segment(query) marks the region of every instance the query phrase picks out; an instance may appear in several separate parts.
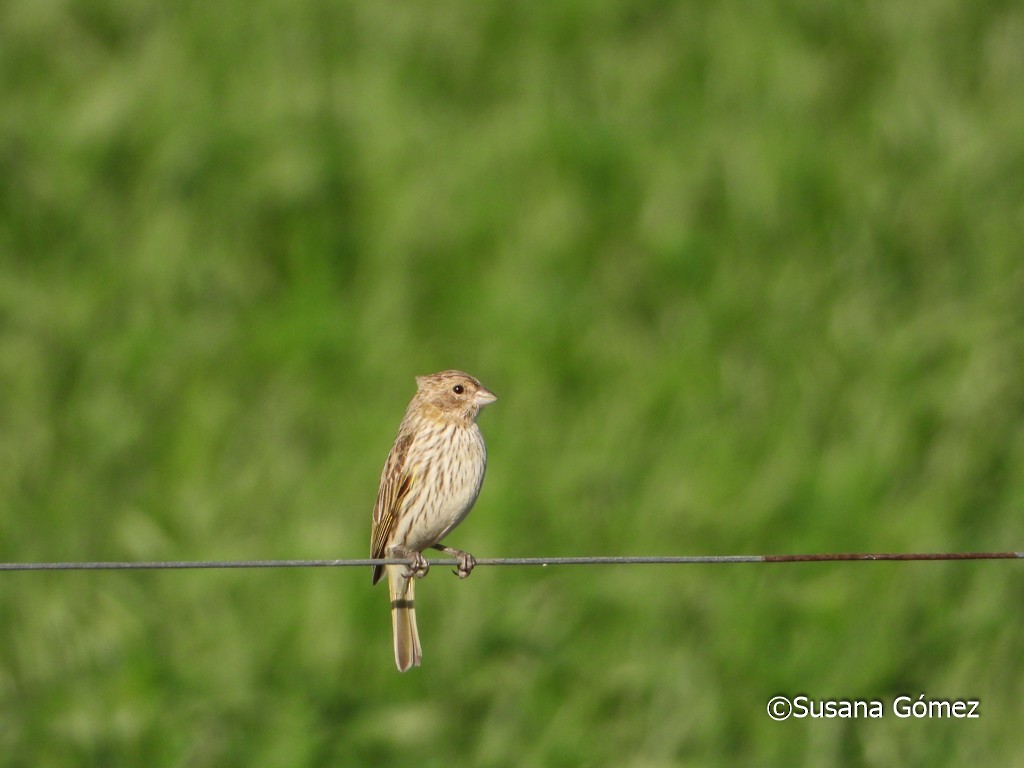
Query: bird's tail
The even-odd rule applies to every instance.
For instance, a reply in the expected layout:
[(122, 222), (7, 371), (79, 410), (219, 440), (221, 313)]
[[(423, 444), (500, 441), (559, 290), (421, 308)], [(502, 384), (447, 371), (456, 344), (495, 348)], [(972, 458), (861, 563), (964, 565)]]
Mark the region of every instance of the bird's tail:
[(413, 666), (419, 666), (421, 662), (422, 652), (418, 635), (414, 599), (414, 579), (403, 576), (406, 567), (402, 565), (387, 566), (391, 607), (395, 660), (399, 671), (404, 672)]

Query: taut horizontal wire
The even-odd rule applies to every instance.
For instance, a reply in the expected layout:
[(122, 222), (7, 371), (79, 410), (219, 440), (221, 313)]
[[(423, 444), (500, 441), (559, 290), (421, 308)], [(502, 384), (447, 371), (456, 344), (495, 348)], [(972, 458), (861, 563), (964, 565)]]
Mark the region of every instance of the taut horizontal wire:
[[(520, 558), (476, 558), (476, 566), (616, 565), (643, 565), (660, 564), (673, 565), (706, 564), (880, 561), (950, 561), (1024, 559), (1024, 552), (997, 552), (905, 553), (841, 553), (762, 555), (635, 556), (524, 557)], [(406, 565), (409, 561), (398, 559), (356, 559), (308, 560), (175, 561), (125, 562), (112, 561), (76, 562), (0, 563), (0, 571), (140, 570), (164, 570), (262, 568), (365, 567), (380, 565)], [(455, 566), (459, 563), (453, 559), (430, 560), (432, 566)]]

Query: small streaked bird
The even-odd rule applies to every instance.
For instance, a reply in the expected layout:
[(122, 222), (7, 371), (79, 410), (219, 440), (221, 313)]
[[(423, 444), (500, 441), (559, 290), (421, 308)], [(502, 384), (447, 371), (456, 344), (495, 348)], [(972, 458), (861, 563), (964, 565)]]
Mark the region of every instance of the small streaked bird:
[(389, 585), (396, 666), (403, 672), (421, 663), (422, 652), (417, 629), (414, 601), (414, 580), (427, 574), (429, 564), (421, 552), (430, 547), (446, 552), (458, 561), (457, 576), (465, 579), (476, 564), (471, 554), (442, 545), (443, 538), (465, 518), (479, 495), (486, 468), (486, 447), (476, 421), (480, 409), (498, 399), (475, 378), (461, 371), (450, 370), (416, 378), (417, 390), (407, 409), (381, 475), (379, 491), (373, 513), (371, 537), (371, 557), (377, 559), (406, 559), (411, 565), (373, 566), (373, 585), (380, 580), (386, 567)]

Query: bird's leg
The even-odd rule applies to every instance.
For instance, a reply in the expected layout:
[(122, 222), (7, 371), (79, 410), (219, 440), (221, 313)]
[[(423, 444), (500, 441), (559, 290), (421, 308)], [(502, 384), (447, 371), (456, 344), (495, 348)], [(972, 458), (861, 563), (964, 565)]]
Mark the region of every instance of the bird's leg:
[(469, 576), (476, 564), (475, 558), (470, 554), (461, 550), (445, 546), (441, 544), (435, 544), (434, 548), (452, 556), (458, 561), (458, 565), (457, 570), (453, 571), (461, 580)]
[(402, 575), (406, 578), (421, 578), (428, 574), (430, 565), (421, 552), (408, 549), (399, 545), (395, 545), (389, 548), (389, 556), (395, 559), (405, 559), (410, 561), (408, 569)]

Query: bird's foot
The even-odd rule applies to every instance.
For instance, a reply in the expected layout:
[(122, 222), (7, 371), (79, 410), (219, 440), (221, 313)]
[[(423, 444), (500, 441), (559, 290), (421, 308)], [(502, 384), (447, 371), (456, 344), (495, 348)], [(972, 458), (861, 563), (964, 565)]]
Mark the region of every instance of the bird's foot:
[(421, 552), (409, 550), (404, 548), (394, 547), (391, 551), (392, 558), (401, 559), (406, 559), (410, 561), (407, 568), (402, 574), (404, 578), (413, 578), (420, 579), (427, 575), (430, 567), (430, 564)]
[(476, 564), (475, 558), (470, 554), (461, 550), (441, 545), (437, 545), (434, 547), (454, 557), (457, 561), (457, 569), (452, 571), (461, 579), (464, 579), (469, 576)]

